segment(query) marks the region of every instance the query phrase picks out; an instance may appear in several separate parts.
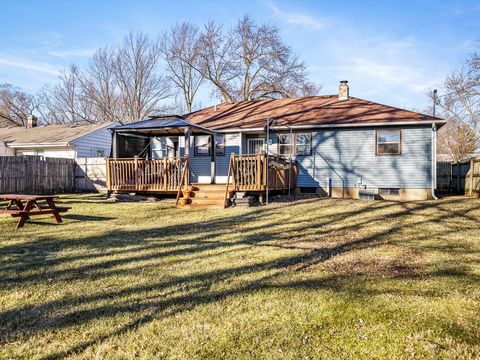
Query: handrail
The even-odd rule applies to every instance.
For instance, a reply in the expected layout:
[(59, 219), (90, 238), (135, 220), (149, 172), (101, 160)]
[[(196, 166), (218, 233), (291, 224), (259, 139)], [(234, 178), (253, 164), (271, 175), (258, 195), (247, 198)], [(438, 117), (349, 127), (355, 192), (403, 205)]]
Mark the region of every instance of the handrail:
[(185, 156), (184, 160), (183, 161), (185, 162), (182, 173), (181, 178), (179, 185), (177, 194), (176, 199), (175, 207), (177, 208), (181, 193), (183, 184), (187, 175), (187, 171), (189, 162), (188, 156)]
[[(296, 176), (297, 168), (296, 161), (292, 160), (276, 155), (268, 155), (268, 159), (283, 165), (291, 165), (286, 168), (280, 169), (267, 166), (267, 155), (263, 154), (232, 154), (231, 156), (228, 176), (232, 176), (236, 191), (265, 191), (268, 185), (269, 190), (285, 190), (296, 186)], [(226, 194), (230, 185), (230, 179), (227, 178)], [(267, 186), (267, 174), (270, 180)]]
[(108, 159), (107, 163), (108, 167), (107, 172), (109, 176), (107, 185), (109, 190), (118, 191), (178, 191), (178, 185), (184, 178), (182, 175), (183, 166), (185, 163), (185, 158), (142, 159), (138, 158), (128, 159), (121, 158), (119, 159)]
[(228, 195), (228, 191), (229, 187), (231, 174), (233, 169), (232, 163), (235, 155), (235, 153), (231, 153), (229, 164), (227, 179), (226, 187), (225, 191), (224, 200), (224, 204), (226, 203)]

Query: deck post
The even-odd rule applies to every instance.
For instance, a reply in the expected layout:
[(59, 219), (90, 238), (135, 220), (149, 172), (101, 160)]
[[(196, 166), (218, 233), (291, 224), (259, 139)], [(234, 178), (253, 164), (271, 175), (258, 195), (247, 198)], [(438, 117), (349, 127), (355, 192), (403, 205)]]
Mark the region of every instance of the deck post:
[(185, 146), (184, 154), (185, 156), (189, 156), (190, 155), (191, 139), (191, 127), (187, 127), (184, 132)]
[[(189, 159), (190, 160), (191, 137), (191, 127), (187, 127), (184, 131), (184, 143), (185, 141), (184, 148), (184, 157)], [(187, 176), (187, 183), (189, 186), (190, 182), (190, 168), (188, 165)]]
[(139, 180), (138, 163), (138, 156), (135, 156), (134, 159), (134, 186), (135, 190), (139, 190)]
[(214, 184), (215, 182), (216, 168), (215, 164), (216, 160), (216, 152), (215, 135), (211, 135), (210, 137), (211, 141), (211, 184)]
[(190, 173), (189, 160), (189, 156), (184, 155), (184, 166), (186, 167), (185, 172), (185, 185), (188, 186), (190, 185)]
[(107, 190), (110, 191), (111, 189), (111, 183), (110, 166), (110, 158), (107, 158), (106, 161), (106, 182)]
[(117, 141), (118, 143), (118, 137), (116, 131), (113, 131), (112, 136), (112, 157), (115, 159), (117, 159), (118, 155), (118, 146)]

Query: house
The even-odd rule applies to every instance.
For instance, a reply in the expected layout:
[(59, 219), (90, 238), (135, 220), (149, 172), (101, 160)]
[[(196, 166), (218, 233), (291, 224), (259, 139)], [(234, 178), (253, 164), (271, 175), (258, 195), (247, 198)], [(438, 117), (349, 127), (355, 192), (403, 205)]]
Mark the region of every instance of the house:
[(66, 158), (87, 157), (105, 157), (109, 155), (111, 146), (111, 134), (109, 129), (115, 125), (114, 123), (100, 124), (76, 125), (67, 124), (63, 125), (37, 125), (36, 118), (31, 116), (28, 121), (28, 127), (20, 127), (0, 128), (0, 156), (9, 156), (34, 155), (48, 157)]
[[(226, 193), (241, 191), (262, 193), (295, 188), (298, 192), (314, 192), (335, 197), (358, 197), (360, 191), (370, 191), (385, 199), (412, 200), (430, 199), (434, 196), (436, 163), (436, 130), (446, 122), (442, 119), (350, 96), (348, 82), (343, 80), (336, 95), (234, 102), (216, 105), (182, 116), (159, 116), (113, 129), (113, 158), (109, 162), (111, 179), (110, 189), (117, 191), (153, 191), (159, 193), (175, 190), (177, 186), (188, 183), (207, 190), (206, 184), (214, 184)], [(135, 170), (125, 169), (119, 174), (118, 165), (127, 166), (128, 162), (138, 161)], [(175, 161), (175, 173), (168, 174), (168, 159)], [(161, 177), (167, 175), (178, 180), (168, 184)], [(123, 160), (135, 156), (139, 157), (134, 160)], [(187, 173), (186, 178), (182, 178), (183, 171)]]

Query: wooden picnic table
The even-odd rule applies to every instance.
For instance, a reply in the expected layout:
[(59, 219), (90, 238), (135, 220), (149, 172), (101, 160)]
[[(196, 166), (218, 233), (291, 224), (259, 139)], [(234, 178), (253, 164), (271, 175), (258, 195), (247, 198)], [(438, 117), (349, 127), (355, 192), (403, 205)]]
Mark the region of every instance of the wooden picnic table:
[[(22, 228), (27, 220), (32, 216), (46, 214), (52, 214), (57, 223), (61, 223), (62, 219), (59, 213), (68, 211), (70, 207), (57, 206), (55, 201), (59, 196), (47, 195), (32, 195), (10, 194), (0, 194), (0, 200), (5, 200), (9, 202), (5, 209), (0, 209), (0, 214), (5, 214), (20, 218), (16, 228)], [(38, 202), (45, 202), (44, 206)]]

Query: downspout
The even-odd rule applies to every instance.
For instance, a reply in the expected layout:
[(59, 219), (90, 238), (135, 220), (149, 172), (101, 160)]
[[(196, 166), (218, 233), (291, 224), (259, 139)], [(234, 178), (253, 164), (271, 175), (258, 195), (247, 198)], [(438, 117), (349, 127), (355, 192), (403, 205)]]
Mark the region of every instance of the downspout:
[(431, 150), (432, 156), (432, 168), (431, 170), (432, 174), (431, 187), (431, 191), (432, 199), (437, 200), (439, 200), (438, 199), (435, 194), (436, 184), (436, 172), (437, 174), (436, 168), (437, 164), (436, 163), (436, 137), (437, 127), (435, 123), (433, 123), (432, 126), (432, 152)]
[(270, 125), (270, 118), (267, 119), (266, 138), (266, 203), (267, 207), (269, 203), (269, 139), (270, 133), (269, 135)]
[(291, 127), (289, 127), (290, 131), (290, 137), (292, 145), (291, 152), (290, 150), (289, 165), (289, 175), (288, 188), (289, 186), (288, 192), (289, 197), (291, 194), (291, 185), (292, 167), (292, 155), (294, 147), (293, 146), (294, 141), (293, 140), (293, 131)]

